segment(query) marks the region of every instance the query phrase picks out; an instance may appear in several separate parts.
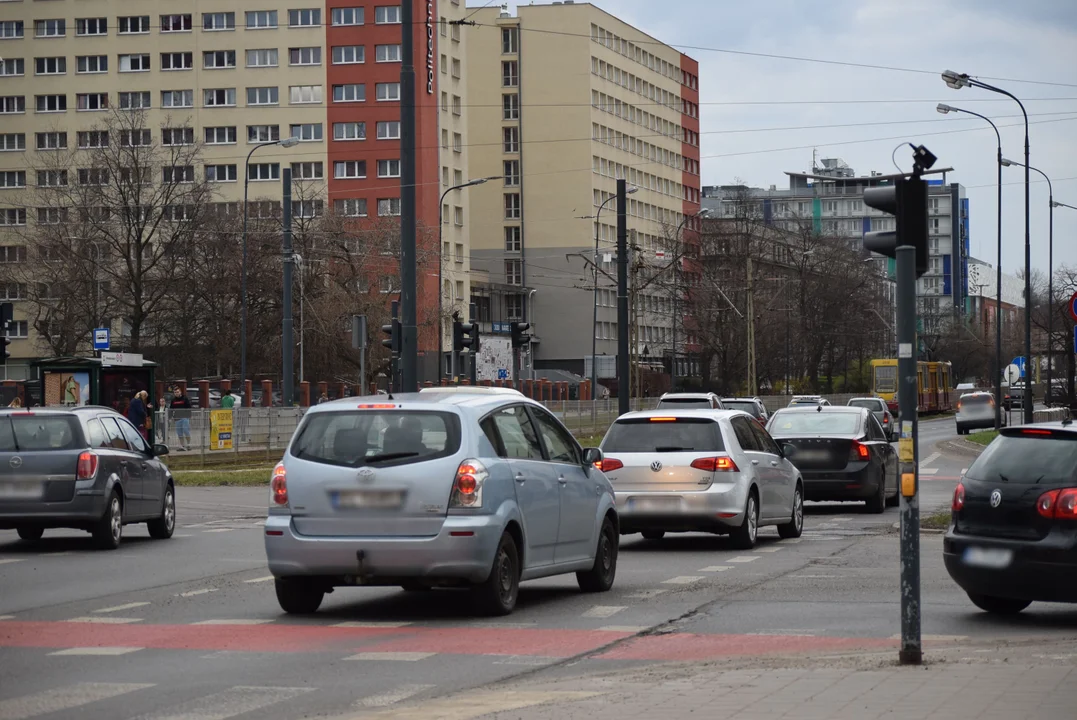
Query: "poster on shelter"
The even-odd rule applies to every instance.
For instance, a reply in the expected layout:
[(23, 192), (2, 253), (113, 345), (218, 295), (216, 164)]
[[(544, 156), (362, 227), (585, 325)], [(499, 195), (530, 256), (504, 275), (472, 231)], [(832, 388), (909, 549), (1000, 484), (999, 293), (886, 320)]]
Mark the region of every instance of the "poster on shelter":
[(88, 405), (90, 400), (90, 380), (88, 372), (48, 372), (45, 377), (44, 400), (45, 405), (79, 406)]

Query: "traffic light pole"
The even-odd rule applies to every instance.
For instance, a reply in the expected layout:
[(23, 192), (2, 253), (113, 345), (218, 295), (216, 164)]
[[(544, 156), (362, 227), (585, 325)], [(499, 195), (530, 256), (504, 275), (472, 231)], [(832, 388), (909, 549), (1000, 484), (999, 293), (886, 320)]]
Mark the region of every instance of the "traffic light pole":
[(916, 332), (916, 250), (914, 246), (903, 245), (896, 249), (897, 279), (897, 312), (899, 399), (901, 434), (899, 445), (900, 476), (900, 558), (901, 647), (898, 660), (903, 664), (920, 664), (922, 660), (920, 588), (920, 527), (918, 493), (917, 343)]
[(627, 181), (622, 178), (617, 180), (617, 261), (618, 265), (617, 282), (618, 349), (617, 358), (618, 392), (618, 404), (619, 414), (624, 414), (630, 411), (630, 396), (629, 333), (627, 218)]
[[(401, 100), (401, 178), (400, 182), (401, 210), (400, 298), (401, 340), (400, 363), (402, 392), (416, 392), (418, 388), (416, 237), (417, 233), (416, 180), (416, 101), (415, 90), (413, 0), (400, 0), (402, 30), (400, 86)], [(440, 333), (440, 317), (437, 324)]]
[(291, 169), (285, 166), (282, 170), (283, 238), (282, 244), (283, 260), (283, 292), (282, 303), (283, 309), (282, 332), (282, 385), (281, 389), (282, 405), (286, 407), (295, 404), (294, 383), (293, 299), (292, 294), (294, 263), (294, 255), (292, 237), (292, 182)]

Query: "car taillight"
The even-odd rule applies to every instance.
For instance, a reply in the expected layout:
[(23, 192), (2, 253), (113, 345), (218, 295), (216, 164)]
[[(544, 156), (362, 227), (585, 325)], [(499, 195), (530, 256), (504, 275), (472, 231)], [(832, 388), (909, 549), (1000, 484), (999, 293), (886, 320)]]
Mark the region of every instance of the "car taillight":
[(889, 423), (891, 419), (889, 412), (884, 411), (884, 414), (883, 419), (884, 423)]
[(1052, 490), (1044, 493), (1038, 498), (1036, 506), (1039, 514), (1047, 519), (1056, 519), (1077, 520), (1077, 488), (1068, 488)]
[(283, 463), (278, 463), (274, 469), (271, 482), (271, 498), (274, 503), (278, 505), (288, 505), (288, 497), (286, 477), (286, 471)]
[(955, 489), (952, 500), (951, 508), (952, 512), (958, 512), (962, 510), (965, 502), (965, 488), (960, 482)]
[(710, 472), (739, 472), (739, 468), (731, 458), (726, 456), (717, 456), (719, 457), (700, 458), (692, 462), (690, 466), (693, 468)]
[(1032, 429), (1026, 428), (1021, 431), (1023, 435), (1049, 436), (1052, 434), (1050, 430), (1036, 429)]
[(853, 460), (868, 460), (870, 457), (870, 452), (869, 448), (858, 441), (853, 440), (850, 452)]
[(98, 456), (92, 452), (87, 451), (80, 454), (77, 461), (77, 469), (76, 476), (78, 480), (85, 480), (92, 479), (96, 474), (98, 466)]
[(623, 468), (623, 462), (614, 458), (605, 458), (594, 465), (603, 472), (608, 472)]
[(482, 492), (483, 484), (488, 475), (486, 468), (477, 459), (466, 459), (458, 466), (450, 498), (449, 508), (482, 508)]

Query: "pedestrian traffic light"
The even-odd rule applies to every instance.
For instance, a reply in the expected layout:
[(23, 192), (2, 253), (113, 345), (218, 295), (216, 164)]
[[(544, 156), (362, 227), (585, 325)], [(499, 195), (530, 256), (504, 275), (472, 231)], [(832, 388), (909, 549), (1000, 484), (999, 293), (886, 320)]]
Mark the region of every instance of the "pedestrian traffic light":
[(864, 249), (892, 258), (896, 258), (898, 246), (914, 246), (916, 253), (916, 276), (920, 278), (927, 270), (928, 264), (927, 195), (927, 183), (919, 178), (898, 178), (893, 185), (868, 188), (864, 190), (864, 202), (869, 207), (896, 216), (896, 230), (882, 230), (865, 233), (863, 243)]
[(531, 338), (530, 335), (523, 334), (530, 328), (529, 323), (515, 321), (510, 323), (511, 335), (511, 344), (512, 348), (519, 348), (528, 344)]
[(401, 325), (400, 321), (394, 318), (390, 323), (382, 326), (382, 331), (387, 337), (381, 341), (383, 346), (390, 349), (392, 353), (399, 354), (401, 350)]

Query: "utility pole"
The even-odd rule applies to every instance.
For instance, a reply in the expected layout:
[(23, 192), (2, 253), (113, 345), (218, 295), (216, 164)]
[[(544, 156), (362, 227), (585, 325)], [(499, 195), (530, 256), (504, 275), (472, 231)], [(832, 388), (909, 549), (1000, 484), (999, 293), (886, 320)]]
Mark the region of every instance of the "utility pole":
[(748, 352), (748, 394), (753, 397), (757, 395), (756, 356), (753, 278), (753, 273), (750, 238), (746, 238), (747, 257), (746, 261), (747, 273), (747, 304)]
[(618, 323), (618, 350), (617, 357), (618, 391), (618, 408), (621, 415), (630, 412), (629, 323), (627, 221), (627, 181), (623, 178), (617, 180), (617, 251), (618, 273), (617, 277)]
[(282, 374), (282, 405), (287, 406), (294, 404), (294, 353), (292, 294), (294, 259), (292, 236), (292, 179), (290, 167), (283, 167), (282, 171), (283, 193), (283, 292), (282, 303), (283, 307), (282, 336), (283, 363)]
[[(400, 272), (401, 288), (400, 302), (401, 324), (401, 340), (400, 363), (402, 392), (416, 392), (418, 388), (416, 241), (417, 228), (416, 183), (416, 128), (413, 0), (401, 0), (402, 62), (400, 75), (401, 101), (401, 246)], [(440, 317), (437, 328), (440, 334)]]

